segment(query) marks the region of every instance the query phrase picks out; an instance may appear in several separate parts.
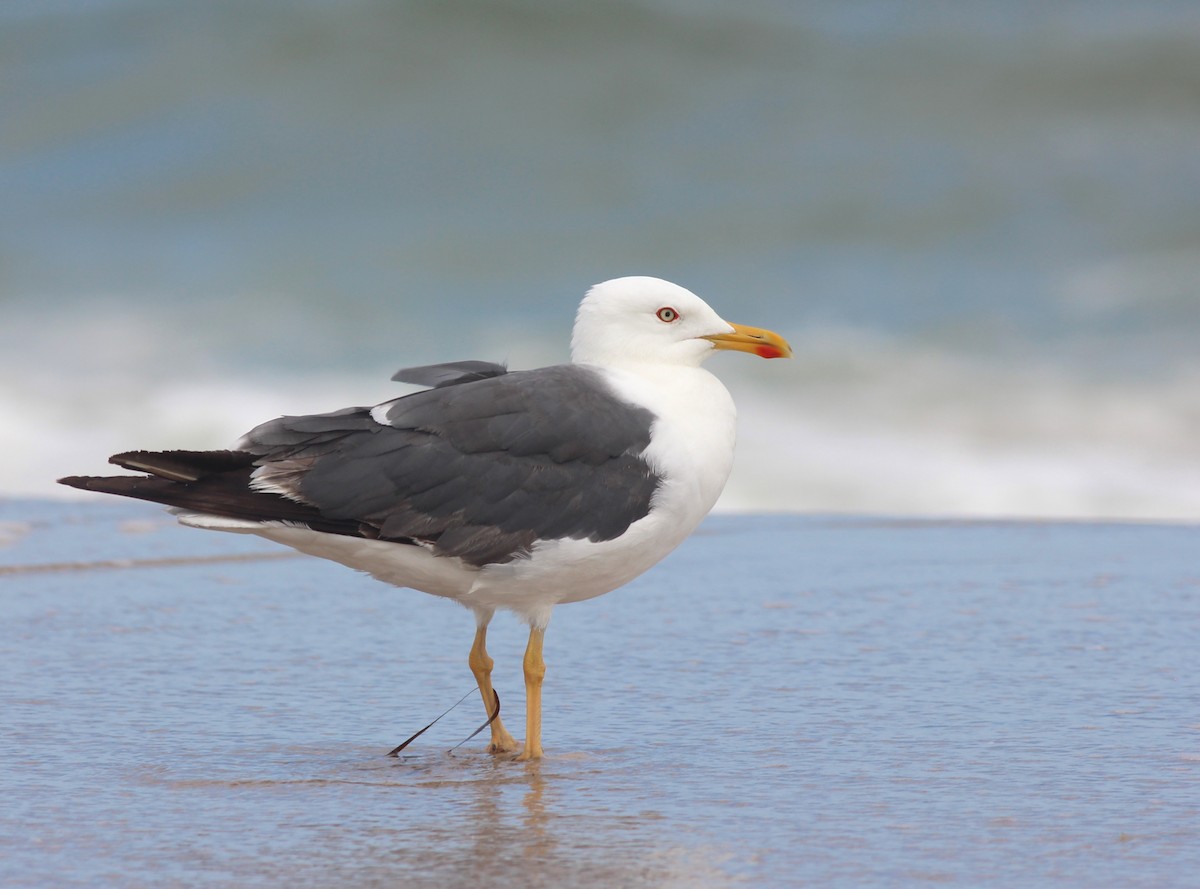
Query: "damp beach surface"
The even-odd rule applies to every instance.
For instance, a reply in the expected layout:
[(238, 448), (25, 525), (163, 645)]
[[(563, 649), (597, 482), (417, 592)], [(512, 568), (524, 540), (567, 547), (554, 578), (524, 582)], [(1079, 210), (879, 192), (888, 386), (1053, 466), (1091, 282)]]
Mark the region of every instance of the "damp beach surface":
[[(0, 706), (6, 755), (0, 767), (0, 886), (715, 886), (736, 885), (1191, 886), (1200, 870), (1200, 528), (1183, 525), (920, 521), (843, 517), (716, 515), (661, 566), (615, 594), (556, 610), (546, 641), (545, 761), (526, 765), (485, 755), (482, 735), (449, 753), (484, 717), (473, 695), (394, 759), (383, 755), (470, 690), (471, 614), (455, 606), (245, 537), (180, 529), (161, 511), (135, 503), (0, 501)], [(506, 720), (520, 734), (524, 627), (500, 614), (488, 639)]]

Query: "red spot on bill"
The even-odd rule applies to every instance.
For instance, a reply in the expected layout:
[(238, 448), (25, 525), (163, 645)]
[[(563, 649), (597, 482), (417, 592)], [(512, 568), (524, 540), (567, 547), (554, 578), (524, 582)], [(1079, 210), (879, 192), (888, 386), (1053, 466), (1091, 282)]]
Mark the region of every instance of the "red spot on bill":
[(786, 357), (786, 352), (775, 346), (766, 344), (755, 347), (755, 354), (762, 358), (768, 359)]

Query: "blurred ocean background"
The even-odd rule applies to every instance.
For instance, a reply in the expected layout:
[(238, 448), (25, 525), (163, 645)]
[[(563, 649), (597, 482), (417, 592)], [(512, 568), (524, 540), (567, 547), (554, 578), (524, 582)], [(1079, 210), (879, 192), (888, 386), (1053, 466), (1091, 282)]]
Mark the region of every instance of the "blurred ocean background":
[(794, 363), (720, 355), (709, 364), (732, 389), (743, 414), (739, 458), (722, 509), (975, 515), (1200, 519), (1200, 3), (995, 0), (968, 3), (475, 0), (471, 2), (4, 0), (0, 23), (0, 495), (66, 496), (54, 476), (104, 471), (107, 454), (129, 448), (221, 447), (267, 417), (380, 401), (403, 391), (387, 379), (400, 366), (465, 358), (505, 360), (514, 368), (564, 360), (574, 306), (589, 284), (624, 274), (658, 274), (697, 291), (728, 319), (780, 330), (797, 349)]

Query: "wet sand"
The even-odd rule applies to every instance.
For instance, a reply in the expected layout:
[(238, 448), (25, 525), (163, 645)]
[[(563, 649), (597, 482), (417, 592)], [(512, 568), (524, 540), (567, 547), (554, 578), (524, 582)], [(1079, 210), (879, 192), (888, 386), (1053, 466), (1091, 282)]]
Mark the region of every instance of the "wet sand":
[[(338, 566), (289, 555), (263, 541), (178, 528), (161, 512), (135, 503), (0, 502), (0, 670), (6, 756), (0, 768), (0, 884), (7, 886), (632, 886), (949, 885), (1187, 886), (1200, 871), (1200, 679), (1196, 656), (1200, 609), (1200, 529), (1186, 526), (940, 522), (783, 516), (716, 516), (659, 569), (606, 598), (558, 609), (547, 636), (545, 761), (525, 765), (486, 756), (480, 737), (447, 754), (482, 721), (480, 702), (472, 696), (395, 759), (382, 755), (470, 690), (471, 615), (450, 603), (386, 587)], [(490, 645), (509, 726), (521, 726), (523, 627), (499, 615)]]

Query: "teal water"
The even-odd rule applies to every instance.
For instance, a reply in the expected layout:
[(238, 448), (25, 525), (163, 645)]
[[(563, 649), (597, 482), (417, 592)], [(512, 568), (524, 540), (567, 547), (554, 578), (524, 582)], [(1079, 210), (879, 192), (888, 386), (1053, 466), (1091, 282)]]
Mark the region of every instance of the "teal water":
[(99, 470), (107, 454), (131, 448), (220, 447), (276, 413), (321, 411), (393, 396), (386, 379), (400, 366), (476, 357), (524, 367), (563, 360), (573, 309), (587, 285), (623, 274), (658, 274), (693, 288), (732, 320), (781, 330), (798, 348), (790, 369), (719, 362), (744, 407), (744, 454), (722, 508), (991, 516), (1200, 518), (1200, 364), (1200, 164), (1200, 8), (1188, 1), (916, 3), (685, 3), (663, 0), (578, 4), (515, 0), (164, 3), (160, 0), (16, 1), (0, 7), (0, 312), (0, 424), (6, 444), (0, 491), (52, 497), (54, 476)]
[[(661, 567), (610, 596), (557, 610), (547, 635), (546, 760), (532, 766), (491, 760), (478, 740), (446, 753), (482, 721), (476, 699), (463, 704), (395, 760), (382, 755), (469, 690), (470, 615), (447, 602), (381, 585), (335, 565), (302, 558), (268, 558), (265, 543), (177, 528), (161, 513), (137, 504), (0, 503), (0, 707), (6, 756), (0, 766), (0, 882), (7, 886), (715, 886), (736, 885), (1189, 886), (1200, 869), (1200, 738), (1195, 643), (1200, 593), (1194, 526), (1112, 524), (954, 523), (779, 516), (713, 518)], [(490, 642), (506, 713), (519, 726), (523, 628), (500, 615)]]

